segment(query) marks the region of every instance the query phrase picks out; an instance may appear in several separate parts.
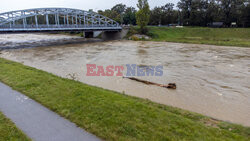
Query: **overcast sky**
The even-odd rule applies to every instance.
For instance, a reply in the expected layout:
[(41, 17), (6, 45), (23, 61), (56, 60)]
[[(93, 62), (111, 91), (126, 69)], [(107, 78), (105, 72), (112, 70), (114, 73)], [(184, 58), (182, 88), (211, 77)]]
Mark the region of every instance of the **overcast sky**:
[[(138, 0), (0, 0), (0, 13), (14, 10), (18, 10), (34, 8), (54, 7), (58, 7), (73, 8), (85, 10), (93, 9), (95, 11), (102, 9), (100, 10), (108, 9), (112, 7), (117, 4), (122, 3), (128, 5), (126, 6), (131, 6), (136, 7), (136, 4)], [(161, 6), (166, 4), (167, 3), (172, 3), (176, 4), (179, 0), (149, 0), (150, 7), (152, 8), (156, 6)]]

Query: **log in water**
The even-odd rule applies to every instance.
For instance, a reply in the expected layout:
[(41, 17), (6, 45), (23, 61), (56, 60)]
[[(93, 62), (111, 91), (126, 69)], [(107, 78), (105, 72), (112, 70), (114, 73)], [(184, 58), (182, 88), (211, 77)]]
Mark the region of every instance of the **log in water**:
[(176, 89), (176, 84), (174, 83), (169, 83), (168, 85), (160, 84), (148, 81), (140, 79), (133, 77), (122, 77), (125, 78), (139, 82), (149, 85), (153, 85), (166, 88), (171, 89)]

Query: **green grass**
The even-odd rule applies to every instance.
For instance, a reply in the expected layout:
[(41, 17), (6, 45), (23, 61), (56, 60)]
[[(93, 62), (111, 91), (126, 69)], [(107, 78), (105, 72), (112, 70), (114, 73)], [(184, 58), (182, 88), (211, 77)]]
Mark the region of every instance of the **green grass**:
[(204, 44), (230, 46), (250, 47), (250, 28), (214, 28), (194, 27), (175, 28), (161, 27), (148, 27), (149, 31), (149, 33), (148, 34), (152, 36), (152, 41), (159, 41), (176, 42), (185, 43)]
[(18, 129), (15, 125), (0, 112), (0, 141), (30, 141), (30, 139)]
[(58, 76), (17, 63), (0, 58), (0, 80), (10, 86), (14, 89), (23, 93), (59, 114), (63, 116), (81, 127), (103, 139), (108, 140), (122, 140), (126, 141), (135, 140), (200, 140), (250, 140), (250, 128), (244, 127), (229, 123), (218, 121), (202, 115), (171, 107), (154, 103), (149, 101), (125, 95), (115, 92), (91, 86), (75, 81), (58, 77)]

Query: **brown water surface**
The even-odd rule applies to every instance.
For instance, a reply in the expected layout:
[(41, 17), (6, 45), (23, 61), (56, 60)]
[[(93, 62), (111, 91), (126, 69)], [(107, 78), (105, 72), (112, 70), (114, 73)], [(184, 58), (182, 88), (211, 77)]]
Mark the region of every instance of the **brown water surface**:
[[(80, 81), (89, 84), (124, 93), (130, 95), (147, 99), (152, 101), (185, 109), (213, 117), (218, 119), (250, 126), (250, 48), (213, 46), (211, 45), (200, 45), (162, 42), (145, 42), (123, 41), (109, 41), (107, 42), (87, 43), (75, 44), (71, 44), (49, 47), (40, 47), (25, 49), (5, 50), (1, 52), (0, 57), (15, 61), (67, 78), (75, 78)], [(126, 64), (149, 65), (164, 65), (164, 75), (161, 77), (139, 77), (142, 79), (164, 84), (175, 82), (177, 85), (177, 90), (171, 90), (155, 86), (151, 86), (120, 77), (86, 77), (86, 64), (94, 64), (107, 66), (110, 65), (121, 65), (126, 66)], [(13, 40), (21, 35), (12, 35)], [(53, 38), (58, 38), (59, 35), (53, 35)], [(22, 40), (28, 40), (24, 35)], [(0, 42), (3, 37), (0, 36)]]

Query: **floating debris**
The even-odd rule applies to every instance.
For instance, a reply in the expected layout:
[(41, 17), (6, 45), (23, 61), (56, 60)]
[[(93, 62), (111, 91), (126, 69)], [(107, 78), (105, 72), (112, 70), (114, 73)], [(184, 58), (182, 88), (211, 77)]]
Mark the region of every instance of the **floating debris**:
[(177, 87), (175, 83), (170, 83), (167, 85), (159, 84), (152, 82), (144, 80), (139, 79), (134, 77), (122, 77), (125, 78), (139, 82), (149, 85), (153, 85), (166, 88), (171, 89), (176, 89)]

